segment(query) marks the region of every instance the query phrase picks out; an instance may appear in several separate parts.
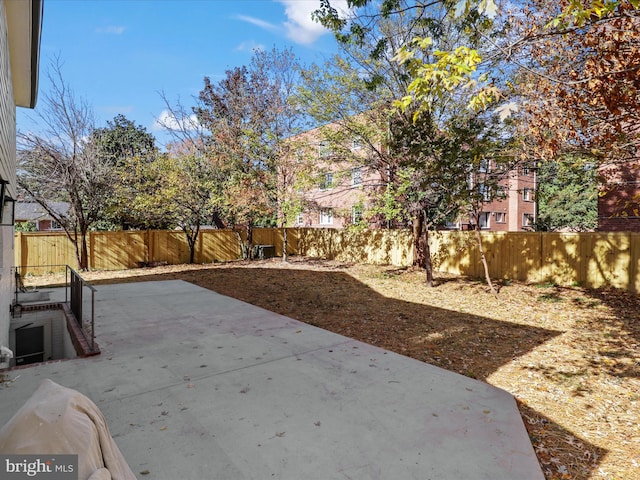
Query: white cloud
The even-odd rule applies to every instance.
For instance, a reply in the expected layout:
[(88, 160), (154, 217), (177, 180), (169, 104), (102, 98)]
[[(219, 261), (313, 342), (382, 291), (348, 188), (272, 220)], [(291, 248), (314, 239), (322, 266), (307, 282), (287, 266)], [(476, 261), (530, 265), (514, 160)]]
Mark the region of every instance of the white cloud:
[[(312, 44), (321, 36), (329, 32), (322, 25), (312, 19), (312, 13), (320, 7), (320, 0), (274, 0), (278, 3), (284, 5), (285, 9), (286, 21), (279, 25), (254, 17), (246, 15), (237, 15), (234, 18), (251, 24), (265, 30), (273, 32), (284, 31), (287, 37), (293, 41), (300, 44)], [(349, 11), (347, 0), (332, 0), (331, 4), (342, 16), (346, 16)]]
[(125, 26), (118, 26), (110, 25), (112, 26), (100, 27), (96, 29), (96, 33), (102, 34), (106, 34), (119, 35), (123, 34), (125, 30)]
[[(329, 32), (322, 25), (312, 19), (312, 13), (319, 8), (320, 4), (319, 0), (276, 0), (285, 6), (285, 13), (288, 19), (284, 24), (288, 37), (296, 43), (306, 44), (310, 44), (314, 42), (321, 36)], [(346, 0), (337, 0), (330, 2), (339, 13), (347, 12), (348, 8)]]
[(253, 17), (245, 15), (238, 15), (234, 18), (243, 21), (267, 30), (273, 31), (278, 30), (278, 26), (266, 21)]
[(236, 46), (234, 50), (237, 51), (253, 52), (256, 51), (264, 51), (266, 47), (262, 44), (258, 43), (254, 41), (245, 41)]
[(323, 26), (311, 18), (312, 13), (320, 6), (319, 1), (315, 0), (277, 0), (285, 6), (285, 13), (288, 19), (284, 24), (289, 38), (297, 43), (306, 44), (311, 44), (321, 36), (328, 32)]
[(187, 117), (177, 118), (168, 110), (163, 110), (154, 122), (152, 129), (156, 131), (165, 129), (178, 131), (179, 130), (187, 130), (194, 131), (200, 129), (201, 127), (195, 114), (193, 114)]

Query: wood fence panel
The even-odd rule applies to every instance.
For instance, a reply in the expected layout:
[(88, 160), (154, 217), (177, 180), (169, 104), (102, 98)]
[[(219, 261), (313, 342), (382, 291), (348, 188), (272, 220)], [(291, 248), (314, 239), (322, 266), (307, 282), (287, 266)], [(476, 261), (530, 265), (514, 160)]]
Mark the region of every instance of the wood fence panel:
[(272, 228), (257, 228), (253, 230), (253, 245), (273, 245), (275, 248), (275, 255), (280, 256), (282, 255), (283, 243), (283, 234), (282, 229)]
[(638, 237), (630, 233), (625, 234), (613, 233), (600, 233), (587, 236), (591, 241), (589, 246), (591, 250), (588, 266), (587, 275), (583, 282), (588, 286), (597, 287), (608, 285), (619, 288), (629, 289), (634, 288), (637, 281), (637, 271), (633, 277), (630, 277), (638, 258), (632, 260), (631, 251), (633, 240), (638, 243)]
[(300, 230), (296, 228), (287, 228), (287, 253), (292, 255), (296, 255), (299, 251), (299, 234)]
[(474, 249), (469, 247), (475, 241), (472, 232), (464, 232), (452, 231), (450, 232), (433, 232), (429, 234), (431, 251), (434, 267), (434, 269), (454, 274), (475, 276), (475, 258)]
[[(273, 245), (275, 248), (275, 256), (282, 256), (284, 247), (284, 229), (280, 228), (257, 228), (253, 230), (253, 245)], [(298, 245), (299, 229), (295, 228), (287, 228), (287, 248), (288, 254), (299, 254)]]
[(297, 246), (299, 255), (338, 260), (351, 263), (358, 262), (376, 264), (388, 264), (400, 266), (411, 265), (413, 258), (411, 232), (396, 230), (373, 230), (364, 232), (334, 229), (314, 229), (308, 228), (298, 230)]
[(148, 258), (150, 262), (166, 262), (169, 264), (180, 264), (189, 262), (190, 252), (185, 233), (180, 230), (164, 231), (154, 230), (150, 232), (149, 246), (153, 253), (153, 257)]
[(200, 232), (199, 240), (201, 241), (200, 248), (197, 256), (196, 261), (200, 263), (209, 263), (221, 261), (221, 262), (235, 260), (241, 257), (242, 252), (238, 233), (231, 230), (205, 230)]
[(629, 273), (630, 277), (628, 287), (627, 285), (627, 290), (636, 292), (640, 292), (640, 232), (630, 234), (630, 243), (631, 247), (630, 250)]
[(298, 241), (299, 254), (305, 256), (315, 257), (319, 258), (332, 259), (333, 251), (332, 245), (333, 231), (329, 229), (317, 229), (305, 228), (307, 229), (300, 229)]
[(91, 232), (92, 245), (91, 258), (92, 259), (91, 268), (101, 270), (112, 270), (132, 268), (138, 267), (140, 262), (146, 262), (148, 257), (147, 234), (145, 231), (118, 231), (116, 232)]
[[(14, 238), (14, 245), (15, 265), (21, 267), (21, 271), (23, 275), (31, 274), (36, 275), (41, 275), (48, 272), (63, 271), (67, 264), (75, 268), (77, 267), (77, 262), (74, 248), (72, 244), (64, 233), (24, 232), (16, 234)], [(45, 267), (37, 267), (41, 265)]]

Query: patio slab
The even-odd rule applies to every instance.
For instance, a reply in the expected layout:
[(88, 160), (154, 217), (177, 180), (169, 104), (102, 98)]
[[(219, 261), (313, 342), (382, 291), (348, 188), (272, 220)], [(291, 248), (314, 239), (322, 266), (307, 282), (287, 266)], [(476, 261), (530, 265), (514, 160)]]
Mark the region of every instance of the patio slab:
[(118, 446), (136, 475), (151, 479), (364, 479), (493, 479), (544, 479), (512, 395), (502, 389), (296, 321), (179, 280), (98, 286), (96, 297), (96, 332), (102, 355), (93, 358), (68, 360), (6, 372), (12, 381), (0, 389), (0, 425), (5, 424), (45, 377), (86, 394), (101, 409)]

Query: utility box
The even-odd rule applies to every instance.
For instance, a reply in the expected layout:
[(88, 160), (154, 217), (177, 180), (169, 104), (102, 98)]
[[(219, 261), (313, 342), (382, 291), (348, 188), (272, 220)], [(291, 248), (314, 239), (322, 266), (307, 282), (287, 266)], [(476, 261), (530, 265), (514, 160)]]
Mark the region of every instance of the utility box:
[(254, 245), (253, 258), (262, 260), (264, 259), (271, 258), (275, 257), (275, 245)]

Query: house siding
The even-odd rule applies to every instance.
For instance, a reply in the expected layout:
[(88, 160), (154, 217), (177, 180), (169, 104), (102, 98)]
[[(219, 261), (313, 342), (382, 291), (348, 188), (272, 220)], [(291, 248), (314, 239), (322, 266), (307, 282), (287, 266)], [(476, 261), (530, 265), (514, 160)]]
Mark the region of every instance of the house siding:
[[(11, 77), (8, 40), (7, 20), (4, 2), (0, 1), (0, 175), (3, 180), (9, 180), (8, 194), (15, 198), (16, 172), (16, 114)], [(10, 314), (8, 306), (11, 302), (11, 295), (13, 283), (11, 268), (13, 264), (13, 226), (0, 226), (0, 306), (0, 345), (8, 345)]]

